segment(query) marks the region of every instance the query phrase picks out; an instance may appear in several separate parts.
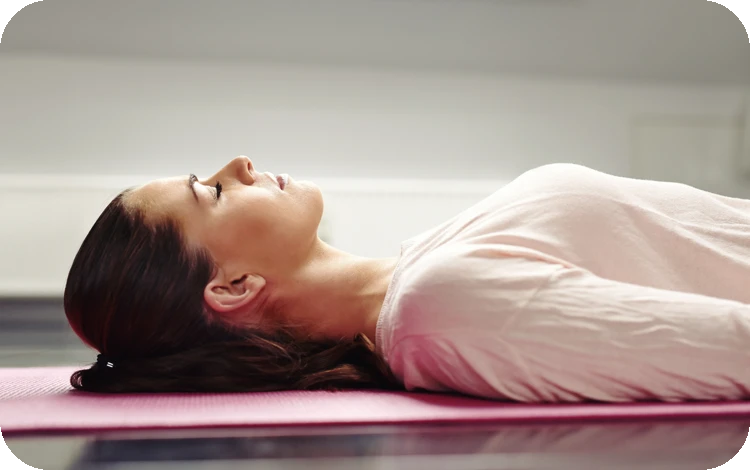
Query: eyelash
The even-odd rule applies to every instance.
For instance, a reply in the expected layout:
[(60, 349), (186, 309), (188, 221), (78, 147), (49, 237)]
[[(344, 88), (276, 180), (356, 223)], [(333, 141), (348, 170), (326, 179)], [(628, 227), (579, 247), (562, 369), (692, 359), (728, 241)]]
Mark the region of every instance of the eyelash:
[(216, 194), (216, 199), (218, 200), (222, 191), (222, 187), (221, 183), (217, 181), (216, 186), (215, 184)]

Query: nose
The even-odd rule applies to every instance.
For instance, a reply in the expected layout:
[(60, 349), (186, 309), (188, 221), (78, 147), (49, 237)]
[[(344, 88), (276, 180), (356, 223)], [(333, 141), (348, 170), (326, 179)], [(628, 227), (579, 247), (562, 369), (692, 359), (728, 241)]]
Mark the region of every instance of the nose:
[(239, 156), (230, 161), (216, 176), (218, 180), (230, 178), (235, 179), (246, 185), (252, 185), (255, 181), (255, 170), (251, 160), (245, 156)]

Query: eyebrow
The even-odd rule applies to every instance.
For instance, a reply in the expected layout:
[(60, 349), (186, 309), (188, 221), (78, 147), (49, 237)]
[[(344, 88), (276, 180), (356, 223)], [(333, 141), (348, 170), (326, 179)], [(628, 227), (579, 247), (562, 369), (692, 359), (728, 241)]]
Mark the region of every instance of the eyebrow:
[(196, 192), (194, 185), (197, 181), (198, 179), (196, 175), (191, 173), (190, 174), (188, 180), (188, 185), (193, 194), (196, 201), (197, 202), (199, 202), (199, 198)]

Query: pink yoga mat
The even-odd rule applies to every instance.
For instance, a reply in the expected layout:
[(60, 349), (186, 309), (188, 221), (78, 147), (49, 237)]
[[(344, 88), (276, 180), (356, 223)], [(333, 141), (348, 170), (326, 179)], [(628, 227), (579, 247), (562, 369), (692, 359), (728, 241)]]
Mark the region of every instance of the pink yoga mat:
[(71, 391), (68, 380), (75, 368), (36, 368), (0, 369), (0, 431), (6, 436), (18, 433), (140, 429), (277, 426), (286, 425), (340, 425), (363, 424), (490, 422), (515, 423), (686, 419), (750, 419), (750, 402), (670, 404), (630, 404), (538, 405), (510, 404), (448, 395), (357, 391), (335, 392), (291, 392), (224, 394), (171, 394), (99, 395)]

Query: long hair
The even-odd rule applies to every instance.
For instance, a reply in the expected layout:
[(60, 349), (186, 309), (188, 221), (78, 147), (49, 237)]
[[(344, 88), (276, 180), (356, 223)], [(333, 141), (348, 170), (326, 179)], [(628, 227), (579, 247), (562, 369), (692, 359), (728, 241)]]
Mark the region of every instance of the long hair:
[(401, 388), (386, 363), (375, 351), (372, 343), (363, 335), (339, 341), (302, 340), (284, 327), (255, 330), (230, 326), (219, 320), (204, 302), (203, 292), (215, 269), (214, 261), (206, 249), (189, 247), (175, 222), (167, 218), (157, 222), (147, 221), (142, 211), (125, 205), (126, 190), (114, 198), (99, 217), (85, 238), (71, 266), (64, 293), (64, 308), (69, 324), (82, 341), (110, 359), (112, 367), (99, 363), (71, 375), (71, 385), (76, 389), (94, 392), (223, 392), (363, 388)]

